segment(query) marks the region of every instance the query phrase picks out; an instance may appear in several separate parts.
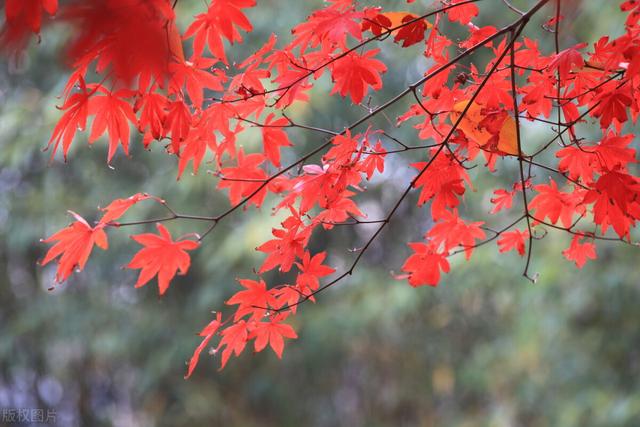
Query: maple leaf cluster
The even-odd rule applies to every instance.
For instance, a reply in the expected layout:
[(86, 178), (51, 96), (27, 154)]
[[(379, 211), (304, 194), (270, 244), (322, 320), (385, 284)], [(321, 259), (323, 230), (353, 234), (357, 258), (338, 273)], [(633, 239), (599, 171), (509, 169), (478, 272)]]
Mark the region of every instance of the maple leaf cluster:
[[(597, 257), (596, 241), (615, 240), (629, 245), (640, 214), (640, 180), (637, 175), (637, 139), (632, 130), (640, 111), (640, 2), (627, 0), (618, 5), (626, 15), (623, 34), (615, 39), (605, 35), (592, 45), (581, 43), (545, 52), (524, 31), (535, 15), (550, 19), (543, 26), (558, 37), (563, 30), (562, 1), (538, 0), (526, 11), (515, 10), (513, 22), (503, 27), (475, 25), (482, 3), (474, 0), (440, 0), (425, 8), (408, 0), (409, 11), (386, 10), (350, 0), (330, 0), (293, 28), (285, 43), (272, 34), (259, 50), (239, 63), (229, 64), (227, 51), (251, 31), (250, 10), (256, 6), (255, 0), (212, 0), (182, 33), (176, 24), (175, 3), (167, 0), (84, 0), (59, 4), (50, 0), (6, 1), (1, 47), (10, 51), (23, 48), (31, 34), (39, 34), (43, 17), (54, 16), (74, 29), (65, 54), (72, 71), (63, 93), (62, 114), (48, 143), (53, 157), (60, 150), (66, 160), (78, 133), (87, 129), (89, 144), (106, 138), (108, 163), (120, 150), (127, 155), (134, 132), (145, 147), (158, 145), (175, 158), (178, 179), (189, 167), (196, 174), (206, 157), (214, 171), (218, 189), (226, 193), (231, 207), (212, 216), (180, 215), (161, 200), (142, 193), (110, 203), (94, 226), (75, 213), (75, 222), (44, 241), (53, 244), (41, 263), (58, 262), (56, 280), (61, 282), (85, 266), (94, 246), (107, 249), (107, 230), (157, 223), (158, 234), (142, 233), (131, 237), (143, 247), (126, 267), (140, 270), (137, 287), (157, 277), (160, 294), (166, 293), (175, 274), (187, 274), (191, 255), (221, 220), (242, 209), (270, 204), (285, 219), (272, 232), (272, 238), (255, 248), (265, 254), (255, 279), (238, 279), (241, 288), (226, 303), (235, 310), (224, 317), (221, 311), (200, 333), (202, 340), (188, 366), (190, 376), (206, 346), (221, 354), (221, 367), (251, 344), (256, 352), (269, 347), (281, 358), (285, 340), (298, 337), (288, 322), (301, 304), (351, 275), (358, 263), (415, 189), (418, 206), (428, 210), (429, 229), (417, 232), (398, 276), (413, 286), (436, 286), (455, 265), (450, 258), (462, 252), (469, 261), (478, 247), (493, 242), (500, 253), (514, 251), (525, 259), (524, 276), (533, 278), (529, 271), (533, 245), (551, 231), (571, 235), (563, 256), (580, 268)], [(330, 96), (338, 96), (357, 106), (366, 103), (366, 114), (343, 129), (325, 129), (292, 120), (286, 111), (319, 96), (313, 89), (321, 78), (331, 83)], [(328, 251), (312, 252), (309, 245), (319, 234), (364, 223), (375, 229), (342, 273), (327, 265)], [(413, 175), (381, 218), (369, 218), (362, 208), (368, 188), (386, 184), (388, 158), (410, 159)], [(427, 61), (423, 76), (387, 100), (376, 92), (384, 87), (385, 75), (398, 67), (388, 53), (398, 49), (413, 49)], [(481, 173), (498, 175), (509, 181), (509, 187), (492, 189), (490, 217), (485, 222), (465, 217), (464, 197)], [(394, 126), (373, 120), (394, 105), (404, 105), (405, 112), (398, 117), (395, 126), (413, 125), (418, 144), (407, 144), (393, 135)], [(118, 223), (127, 211), (145, 199), (161, 203), (171, 216)], [(209, 226), (202, 234), (174, 239), (161, 221), (202, 221)], [(290, 129), (305, 130), (319, 142), (309, 152), (300, 155)], [(258, 145), (246, 151), (235, 143), (247, 129), (260, 128)], [(522, 137), (528, 125), (549, 130), (552, 137), (542, 143)], [(266, 284), (263, 275), (275, 270), (282, 282)], [(452, 24), (466, 34), (461, 38), (446, 35)], [(584, 126), (597, 130), (599, 137), (582, 137)]]

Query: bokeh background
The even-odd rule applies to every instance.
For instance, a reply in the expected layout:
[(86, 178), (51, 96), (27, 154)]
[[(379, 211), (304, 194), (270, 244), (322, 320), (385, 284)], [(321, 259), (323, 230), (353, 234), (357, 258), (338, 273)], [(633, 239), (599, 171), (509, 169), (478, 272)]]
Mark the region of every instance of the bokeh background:
[[(293, 322), (301, 338), (289, 343), (280, 362), (270, 350), (253, 356), (250, 349), (218, 373), (219, 360), (204, 353), (194, 376), (185, 382), (185, 363), (200, 340), (195, 334), (237, 288), (235, 277), (250, 277), (262, 257), (253, 250), (279, 221), (268, 209), (244, 211), (224, 221), (196, 254), (189, 274), (176, 280), (164, 298), (158, 298), (156, 284), (134, 290), (136, 272), (122, 269), (137, 248), (126, 232), (140, 233), (153, 227), (110, 232), (110, 251), (96, 249), (85, 270), (51, 292), (55, 266), (37, 267), (46, 247), (38, 241), (71, 222), (64, 212), (69, 208), (92, 220), (99, 205), (142, 191), (162, 197), (185, 213), (214, 214), (229, 205), (225, 197), (215, 191), (216, 179), (205, 171), (176, 180), (176, 162), (157, 143), (149, 153), (134, 142), (131, 156), (117, 155), (110, 169), (106, 164), (106, 144), (102, 140), (89, 147), (84, 134), (77, 139), (67, 164), (42, 151), (60, 114), (56, 108), (68, 72), (58, 61), (68, 30), (52, 25), (20, 62), (0, 57), (0, 408), (55, 408), (58, 425), (69, 426), (432, 426), (640, 426), (640, 251), (622, 244), (598, 244), (598, 261), (578, 270), (560, 255), (570, 239), (552, 232), (534, 247), (533, 270), (541, 275), (536, 285), (522, 278), (523, 260), (515, 254), (498, 254), (494, 244), (480, 249), (469, 264), (459, 257), (438, 288), (412, 288), (392, 276), (409, 253), (405, 242), (419, 239), (429, 226), (429, 212), (415, 208), (414, 198), (403, 205), (398, 220), (371, 249), (353, 277), (320, 296), (318, 304), (305, 304)], [(318, 1), (260, 0), (259, 7), (248, 12), (256, 30), (229, 54), (238, 61), (252, 52), (274, 31), (285, 41), (292, 26), (322, 4)], [(584, 1), (567, 1), (561, 41), (563, 47), (622, 32), (619, 2)], [(355, 106), (324, 96), (331, 82), (320, 80), (313, 103), (292, 109), (291, 115), (301, 122), (338, 129), (362, 114)], [(509, 216), (489, 218), (491, 189), (513, 183), (516, 163), (505, 161), (493, 177), (474, 169), (477, 190), (466, 195), (465, 214), (497, 225), (507, 223)], [(418, 50), (399, 52), (388, 42), (381, 44), (384, 58), (393, 60), (382, 91), (372, 98), (372, 105), (388, 97), (419, 77), (427, 65)], [(406, 159), (398, 158), (387, 168), (385, 192), (373, 187), (361, 204), (373, 218), (388, 208), (411, 173)], [(350, 249), (365, 241), (371, 228), (344, 229), (311, 242), (314, 250), (331, 249), (330, 264), (339, 268), (354, 259)], [(479, 24), (501, 27), (517, 17), (498, 0), (483, 0)], [(553, 37), (539, 28), (552, 12), (548, 9), (527, 30), (547, 52), (552, 49)], [(181, 26), (204, 8), (201, 1), (179, 0)], [(154, 218), (158, 207), (142, 203), (127, 218)], [(292, 137), (300, 146), (318, 144), (318, 135), (293, 131)], [(525, 141), (541, 140), (548, 132), (526, 124)], [(419, 144), (414, 130), (409, 125), (394, 132), (404, 139)], [(175, 232), (203, 231), (197, 223), (170, 224)], [(376, 1), (390, 10), (407, 10), (405, 2)], [(251, 132), (240, 143), (250, 148), (260, 141)], [(424, 10), (431, 2), (417, 0), (410, 11)], [(512, 2), (525, 10), (534, 1), (523, 0)]]

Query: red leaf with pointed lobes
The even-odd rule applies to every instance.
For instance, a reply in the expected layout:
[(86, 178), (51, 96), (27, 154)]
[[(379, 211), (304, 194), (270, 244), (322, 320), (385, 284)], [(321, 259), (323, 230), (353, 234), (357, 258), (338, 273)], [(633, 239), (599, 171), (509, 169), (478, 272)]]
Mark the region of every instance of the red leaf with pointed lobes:
[(569, 228), (572, 223), (573, 214), (583, 214), (585, 210), (582, 205), (583, 193), (577, 189), (570, 193), (566, 193), (559, 190), (555, 181), (550, 178), (550, 185), (541, 184), (533, 187), (538, 193), (529, 203), (529, 209), (535, 212), (535, 217), (541, 220), (548, 218), (551, 223), (556, 224), (559, 220), (565, 228)]
[(320, 45), (324, 49), (328, 51), (332, 51), (337, 47), (347, 50), (347, 36), (350, 35), (358, 41), (362, 40), (360, 20), (364, 17), (362, 12), (354, 10), (351, 4), (342, 6), (336, 3), (324, 9), (315, 11), (306, 21), (296, 26), (292, 31), (294, 38), (290, 48), (292, 49), (299, 45), (301, 53), (304, 53), (308, 47), (316, 47)]
[(260, 352), (269, 344), (273, 351), (274, 351), (278, 358), (282, 358), (282, 354), (284, 347), (284, 338), (296, 339), (297, 335), (294, 329), (289, 325), (282, 322), (282, 315), (278, 316), (274, 316), (269, 322), (257, 322), (252, 325), (252, 329), (250, 334), (250, 338), (255, 338), (254, 347), (255, 352)]
[(585, 64), (582, 53), (578, 51), (588, 45), (585, 43), (581, 43), (577, 45), (559, 52), (554, 58), (549, 65), (549, 70), (558, 70), (561, 80), (566, 80), (570, 75), (571, 71), (575, 68), (581, 69)]
[(630, 227), (634, 225), (636, 220), (640, 220), (640, 180), (633, 176), (615, 171), (611, 171), (601, 176), (595, 184), (594, 189), (587, 192), (584, 199), (584, 203), (589, 204), (593, 203), (594, 222), (602, 227), (602, 233), (605, 234), (611, 224), (620, 238), (629, 237)]
[(405, 48), (420, 42), (424, 40), (424, 32), (432, 26), (424, 19), (415, 20), (419, 17), (413, 14), (406, 14), (402, 20), (402, 24), (411, 23), (399, 29), (395, 35), (394, 40), (396, 43), (402, 42), (402, 47)]
[(350, 130), (348, 128), (344, 135), (340, 134), (333, 137), (332, 142), (331, 140), (332, 145), (328, 152), (323, 157), (323, 161), (328, 162), (326, 161), (333, 160), (333, 165), (335, 170), (335, 165), (346, 165), (352, 162), (352, 158), (358, 149), (357, 135), (352, 137)]
[(326, 252), (321, 252), (313, 256), (306, 250), (300, 262), (295, 262), (300, 272), (295, 282), (304, 294), (306, 289), (313, 291), (317, 290), (319, 286), (319, 278), (321, 278), (333, 274), (336, 270), (328, 266), (322, 264), (326, 256)]
[(266, 287), (266, 283), (261, 279), (257, 281), (246, 279), (240, 279), (239, 284), (246, 289), (236, 293), (225, 303), (229, 305), (239, 305), (234, 316), (234, 322), (249, 314), (251, 315), (250, 319), (255, 320), (262, 318), (266, 313), (268, 308), (276, 306), (277, 301), (271, 291)]
[(260, 166), (265, 160), (265, 156), (258, 153), (254, 153), (245, 155), (242, 149), (238, 150), (237, 166), (231, 167), (225, 167), (220, 170), (223, 178), (218, 184), (219, 189), (229, 188), (229, 198), (232, 205), (237, 205), (243, 198), (248, 197), (258, 190), (258, 193), (254, 195), (248, 203), (253, 204), (257, 207), (260, 207), (266, 196), (266, 188), (259, 190), (263, 183), (268, 177), (266, 173)]
[(365, 16), (362, 22), (361, 28), (363, 32), (369, 30), (375, 35), (378, 36), (393, 27), (398, 25), (398, 21), (394, 26), (392, 19), (396, 17), (399, 13), (397, 12), (377, 13), (381, 8), (369, 8), (365, 10)]
[(58, 6), (58, 0), (6, 0), (4, 7), (5, 11), (5, 21), (0, 29), (0, 48), (6, 48), (8, 52), (18, 55), (20, 51), (26, 48), (31, 35), (40, 33), (43, 12), (45, 11), (52, 16), (57, 12)]
[(77, 220), (69, 226), (59, 231), (43, 241), (45, 243), (57, 242), (47, 253), (41, 263), (42, 267), (59, 256), (56, 274), (56, 282), (61, 283), (64, 281), (72, 274), (75, 269), (79, 271), (83, 269), (92, 251), (94, 245), (106, 250), (108, 246), (107, 234), (104, 231), (104, 224), (99, 224), (92, 228), (84, 219), (74, 212), (69, 211), (74, 217)]
[(504, 209), (510, 209), (512, 206), (514, 193), (503, 189), (498, 189), (493, 192), (494, 197), (489, 200), (494, 206), (490, 212), (492, 215)]
[(192, 115), (190, 110), (183, 100), (177, 100), (169, 104), (167, 113), (164, 124), (165, 134), (171, 133), (171, 147), (174, 154), (178, 154), (180, 150), (180, 146), (183, 140), (188, 137), (192, 122)]
[(185, 240), (173, 241), (169, 232), (163, 225), (158, 223), (157, 228), (160, 235), (149, 233), (130, 236), (130, 237), (144, 247), (137, 253), (126, 267), (133, 269), (142, 269), (137, 281), (135, 287), (142, 287), (157, 275), (159, 291), (160, 295), (163, 295), (169, 287), (171, 281), (178, 272), (182, 275), (186, 274), (190, 265), (190, 257), (187, 251), (193, 250), (200, 246), (198, 242), (191, 240)]
[(357, 217), (365, 217), (364, 213), (361, 211), (353, 200), (349, 198), (354, 193), (346, 191), (342, 194), (345, 196), (333, 201), (327, 209), (323, 210), (315, 217), (315, 221), (322, 224), (323, 228), (327, 229), (332, 229), (334, 225), (342, 223), (350, 218)]
[(203, 94), (205, 89), (220, 91), (224, 90), (223, 85), (227, 78), (223, 71), (219, 69), (210, 70), (217, 61), (209, 58), (195, 57), (189, 61), (171, 62), (169, 69), (172, 74), (169, 84), (170, 93), (181, 93), (183, 86), (185, 87), (193, 106), (199, 109), (202, 107), (204, 96)]
[(104, 213), (103, 217), (100, 220), (100, 224), (108, 224), (118, 219), (131, 207), (141, 201), (142, 201), (153, 197), (143, 193), (138, 193), (127, 198), (117, 199), (113, 201), (106, 207), (101, 209)]
[(584, 236), (576, 234), (573, 237), (570, 247), (562, 252), (566, 259), (570, 261), (574, 261), (577, 267), (581, 269), (589, 259), (595, 260), (597, 257), (595, 244), (591, 242), (580, 242)]
[[(469, 49), (491, 36), (497, 33), (498, 29), (495, 27), (490, 25), (488, 26), (478, 27), (471, 23), (470, 22), (467, 26), (471, 33), (469, 37), (458, 45), (464, 49)], [(487, 44), (490, 45), (490, 43)]]
[(215, 134), (208, 125), (203, 127), (193, 127), (186, 138), (182, 142), (179, 157), (178, 170), (178, 174), (177, 178), (180, 179), (187, 165), (191, 160), (192, 164), (193, 173), (197, 174), (200, 166), (208, 149), (215, 154), (218, 148)]
[(65, 161), (67, 158), (68, 151), (75, 135), (78, 130), (85, 130), (87, 119), (89, 112), (89, 99), (93, 92), (88, 92), (84, 80), (80, 75), (79, 80), (80, 92), (72, 94), (59, 109), (65, 112), (56, 125), (48, 144), (48, 148), (54, 143), (53, 151), (51, 155), (54, 156), (60, 143), (62, 142), (62, 148)]
[(14, 26), (26, 26), (34, 33), (39, 33), (41, 28), (42, 14), (45, 10), (49, 15), (53, 15), (57, 12), (58, 6), (58, 0), (6, 0), (5, 9), (5, 15), (7, 24)]
[[(478, 7), (472, 3), (451, 8), (446, 11), (448, 18), (451, 22), (458, 22), (465, 25), (470, 23), (472, 19), (478, 15), (479, 11)], [(452, 0), (450, 3), (453, 5), (460, 3), (467, 0)]]
[(220, 370), (224, 369), (229, 359), (232, 354), (239, 356), (246, 346), (248, 339), (248, 325), (246, 321), (240, 320), (221, 331), (220, 335), (222, 336), (221, 340), (217, 348), (217, 351), (224, 347), (222, 354)]
[(465, 191), (464, 182), (469, 182), (469, 178), (463, 168), (446, 155), (441, 155), (428, 166), (428, 162), (420, 162), (411, 164), (411, 166), (420, 170), (427, 166), (427, 169), (414, 184), (414, 188), (422, 187), (418, 202), (419, 206), (433, 198), (431, 209), (433, 219), (441, 218), (447, 208), (454, 208), (458, 206), (460, 202), (459, 197), (463, 195)]
[(628, 27), (635, 27), (640, 19), (640, 2), (637, 0), (627, 0), (620, 5), (620, 9), (624, 12), (629, 12), (625, 25)]
[(487, 235), (480, 227), (484, 222), (477, 222), (465, 223), (458, 215), (457, 210), (452, 211), (446, 211), (440, 220), (431, 228), (426, 237), (432, 239), (433, 244), (438, 248), (442, 245), (445, 253), (456, 247), (460, 246), (464, 248), (466, 260), (470, 260), (476, 240), (481, 240)]
[(226, 64), (228, 64), (223, 43), (223, 37), (227, 39), (232, 45), (235, 42), (242, 42), (242, 38), (238, 30), (238, 28), (248, 32), (252, 31), (253, 27), (241, 9), (254, 7), (256, 3), (255, 0), (212, 0), (207, 12), (196, 16), (194, 21), (187, 29), (184, 35), (185, 40), (194, 36), (193, 46), (196, 55), (201, 56), (206, 45), (211, 53)]
[(614, 120), (620, 125), (626, 122), (628, 118), (627, 113), (627, 107), (631, 106), (632, 102), (632, 99), (627, 92), (622, 89), (620, 89), (610, 92), (603, 92), (597, 99), (599, 103), (593, 110), (591, 114), (595, 117), (600, 119), (600, 126), (604, 129), (608, 128)]
[(370, 29), (374, 35), (379, 35), (391, 29), (407, 24), (391, 33), (394, 37), (394, 42), (398, 43), (402, 41), (402, 47), (405, 48), (424, 40), (424, 32), (432, 26), (424, 19), (416, 19), (419, 17), (414, 14), (400, 11), (396, 12), (387, 12), (375, 14), (375, 9), (369, 9), (366, 13), (371, 16), (364, 18), (362, 25), (362, 30), (365, 31)]
[(562, 172), (566, 172), (571, 179), (580, 180), (586, 184), (591, 184), (593, 181), (593, 177), (596, 170), (593, 166), (593, 164), (596, 160), (596, 158), (592, 152), (584, 148), (579, 148), (574, 146), (570, 146), (561, 149), (556, 152), (555, 156), (560, 159), (558, 165), (558, 169)]
[(445, 254), (438, 251), (436, 246), (432, 243), (425, 243), (417, 242), (408, 244), (413, 249), (415, 253), (406, 260), (402, 267), (403, 271), (409, 273), (408, 275), (399, 276), (399, 278), (408, 278), (409, 285), (416, 287), (424, 285), (437, 286), (440, 279), (440, 270), (446, 273), (450, 271), (450, 267)]
[(619, 135), (612, 132), (608, 132), (601, 142), (593, 148), (601, 165), (600, 169), (604, 171), (615, 170), (627, 171), (627, 164), (636, 162), (636, 150), (628, 146), (633, 142), (635, 135), (631, 134), (627, 135)]
[(123, 151), (128, 155), (129, 140), (130, 132), (130, 123), (138, 123), (135, 114), (129, 102), (123, 100), (132, 97), (133, 93), (128, 90), (122, 89), (112, 93), (102, 86), (98, 86), (97, 90), (105, 95), (93, 96), (89, 101), (89, 115), (95, 115), (89, 139), (90, 145), (107, 131), (109, 136), (108, 159), (109, 163), (114, 155), (118, 145), (122, 145)]
[(503, 232), (497, 242), (499, 248), (499, 252), (506, 252), (516, 249), (520, 256), (525, 256), (525, 239), (529, 239), (529, 234), (528, 230), (521, 231), (516, 229), (512, 231)]
[(386, 64), (372, 58), (380, 52), (379, 48), (365, 52), (361, 55), (355, 52), (352, 52), (346, 56), (334, 62), (332, 72), (332, 76), (335, 83), (333, 88), (330, 94), (339, 93), (344, 97), (348, 94), (351, 98), (354, 104), (359, 104), (365, 96), (369, 86), (375, 90), (382, 89), (382, 81), (380, 74), (387, 71)]
[(166, 115), (166, 111), (168, 103), (168, 99), (164, 96), (152, 91), (141, 96), (136, 102), (134, 109), (135, 112), (140, 111), (140, 118), (138, 124), (138, 128), (140, 132), (149, 132), (154, 139), (159, 140), (164, 137), (164, 122)]
[(537, 117), (541, 115), (547, 118), (550, 116), (552, 108), (552, 103), (548, 94), (553, 92), (554, 87), (556, 80), (553, 75), (545, 73), (533, 73), (528, 77), (529, 85), (520, 88), (518, 92), (526, 94), (525, 95), (522, 100), (530, 116)]
[(280, 147), (285, 147), (293, 145), (289, 139), (287, 133), (282, 129), (290, 123), (286, 118), (279, 118), (273, 121), (274, 115), (273, 113), (268, 115), (264, 124), (261, 128), (262, 132), (264, 153), (267, 159), (276, 167), (280, 167)]
[(85, 0), (80, 2), (70, 2), (65, 7), (63, 17), (73, 28), (73, 38), (70, 42), (67, 53), (72, 63), (97, 61), (96, 68), (99, 74), (107, 71), (128, 84), (140, 75), (142, 82), (152, 79), (162, 82), (166, 79), (169, 63), (175, 58), (184, 59), (179, 33), (176, 26), (174, 13), (169, 0)]
[(384, 170), (385, 159), (387, 152), (380, 141), (378, 141), (375, 146), (371, 148), (370, 152), (367, 156), (361, 163), (362, 170), (366, 173), (368, 181), (370, 180), (376, 171), (383, 174)]
[[(301, 297), (304, 293), (297, 286), (285, 285), (281, 285), (283, 286), (274, 289), (274, 295), (276, 299), (276, 304), (274, 308), (279, 309), (286, 307), (293, 315), (297, 310), (297, 305)], [(314, 296), (310, 296), (308, 301), (315, 301)]]
[(215, 335), (219, 329), (222, 323), (221, 313), (217, 313), (216, 318), (207, 325), (198, 335), (204, 337), (202, 341), (195, 350), (189, 362), (188, 367), (188, 371), (184, 378), (186, 379), (190, 377), (197, 365), (201, 352)]
[(261, 274), (279, 266), (279, 271), (286, 272), (290, 270), (296, 258), (303, 256), (304, 248), (308, 242), (310, 235), (310, 229), (305, 227), (300, 230), (300, 226), (295, 226), (285, 229), (273, 229), (272, 232), (275, 238), (258, 247), (257, 250), (268, 254), (267, 258), (264, 260), (259, 272)]

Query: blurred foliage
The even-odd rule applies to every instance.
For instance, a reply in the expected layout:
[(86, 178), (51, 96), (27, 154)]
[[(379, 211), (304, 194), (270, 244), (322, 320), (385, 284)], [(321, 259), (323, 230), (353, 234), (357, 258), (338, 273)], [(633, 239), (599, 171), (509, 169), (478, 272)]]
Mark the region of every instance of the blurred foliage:
[[(195, 335), (237, 286), (234, 277), (247, 277), (261, 257), (252, 249), (267, 237), (276, 221), (267, 209), (242, 212), (223, 222), (197, 254), (188, 275), (177, 280), (163, 299), (152, 285), (134, 290), (135, 272), (121, 270), (136, 249), (123, 230), (110, 233), (111, 250), (95, 252), (85, 270), (51, 292), (54, 267), (40, 268), (35, 265), (46, 249), (38, 241), (64, 225), (66, 208), (91, 218), (98, 205), (142, 191), (162, 197), (185, 213), (212, 214), (229, 206), (225, 197), (214, 190), (215, 180), (205, 172), (176, 181), (175, 159), (165, 155), (159, 143), (148, 153), (135, 144), (129, 159), (120, 154), (107, 168), (105, 143), (90, 147), (79, 137), (67, 165), (41, 151), (59, 114), (55, 107), (67, 73), (57, 61), (66, 30), (55, 26), (45, 31), (41, 44), (32, 47), (24, 63), (0, 62), (0, 408), (54, 408), (58, 425), (123, 426), (167, 425), (300, 426), (640, 426), (640, 296), (637, 249), (622, 245), (598, 245), (599, 260), (579, 271), (559, 255), (569, 238), (552, 233), (534, 248), (534, 270), (541, 274), (535, 286), (520, 276), (524, 261), (516, 255), (499, 255), (493, 246), (480, 249), (470, 264), (459, 257), (441, 287), (413, 289), (391, 276), (408, 252), (404, 242), (419, 239), (428, 226), (428, 215), (405, 202), (399, 220), (375, 244), (355, 276), (319, 297), (318, 305), (304, 304), (294, 322), (301, 338), (288, 344), (282, 362), (269, 352), (233, 360), (223, 372), (217, 372), (218, 360), (205, 354), (194, 377), (184, 381), (185, 363), (200, 340)], [(245, 44), (232, 50), (236, 61), (253, 51), (273, 31), (287, 38), (288, 30), (322, 2), (266, 0), (249, 13), (256, 28)], [(567, 1), (562, 46), (621, 31), (617, 3), (584, 1)], [(290, 113), (300, 122), (338, 128), (362, 114), (337, 97), (320, 97)], [(385, 89), (373, 101), (384, 99), (421, 75), (427, 63), (414, 51), (400, 52), (387, 42), (382, 55), (401, 55), (385, 78)], [(465, 201), (468, 214), (487, 219), (491, 185), (509, 186), (516, 164), (504, 162), (497, 177), (481, 177)], [(347, 249), (366, 239), (370, 227), (318, 236), (313, 248), (333, 247), (330, 263), (340, 269), (354, 257)], [(499, 0), (487, 0), (478, 24), (502, 26), (515, 17)], [(374, 190), (362, 206), (374, 218), (395, 199), (393, 184), (386, 191)], [(410, 168), (399, 161), (390, 165), (388, 174), (400, 187), (410, 179)], [(179, 1), (182, 26), (203, 7), (201, 1)], [(528, 36), (541, 38), (541, 45), (551, 50), (553, 36), (539, 29), (544, 16), (531, 25)], [(142, 203), (129, 217), (152, 218), (157, 207)], [(292, 135), (299, 144), (316, 144), (318, 136), (295, 131)], [(174, 231), (201, 231), (202, 224), (170, 224)], [(408, 141), (415, 140), (415, 132), (408, 125), (397, 133)], [(533, 142), (541, 137), (537, 128), (526, 128), (524, 136)], [(315, 90), (316, 95), (330, 90), (330, 82), (322, 79)], [(415, 11), (431, 2), (419, 1), (411, 6)], [(524, 10), (530, 1), (513, 1)], [(241, 142), (248, 146), (256, 143), (247, 137)]]

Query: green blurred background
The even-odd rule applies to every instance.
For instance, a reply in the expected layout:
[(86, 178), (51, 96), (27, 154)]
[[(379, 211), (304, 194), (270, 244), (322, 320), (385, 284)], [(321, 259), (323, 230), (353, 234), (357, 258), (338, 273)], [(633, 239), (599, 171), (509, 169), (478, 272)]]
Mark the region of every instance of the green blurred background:
[[(134, 290), (136, 272), (121, 270), (138, 247), (126, 237), (153, 227), (110, 232), (110, 251), (95, 250), (85, 270), (51, 292), (55, 266), (37, 267), (46, 247), (38, 241), (71, 222), (64, 212), (69, 208), (93, 221), (97, 206), (141, 191), (160, 196), (185, 213), (213, 214), (229, 206), (225, 197), (214, 190), (216, 180), (204, 170), (176, 181), (176, 161), (157, 144), (148, 153), (136, 142), (129, 159), (120, 153), (108, 168), (104, 140), (88, 148), (84, 134), (75, 141), (68, 165), (42, 151), (60, 114), (55, 107), (68, 72), (58, 64), (66, 30), (52, 25), (22, 63), (0, 60), (0, 408), (55, 408), (58, 426), (201, 426), (640, 426), (640, 281), (638, 249), (625, 245), (599, 244), (597, 261), (578, 271), (559, 254), (568, 246), (569, 237), (552, 233), (534, 247), (533, 271), (541, 273), (535, 286), (522, 277), (523, 260), (515, 254), (498, 254), (494, 244), (478, 250), (471, 263), (457, 257), (440, 287), (414, 289), (392, 277), (409, 253), (406, 242), (418, 240), (429, 226), (429, 211), (415, 209), (415, 197), (403, 205), (398, 220), (374, 245), (353, 277), (320, 296), (317, 305), (305, 304), (293, 322), (301, 338), (289, 343), (280, 362), (270, 350), (253, 356), (250, 349), (218, 373), (219, 360), (204, 353), (194, 376), (185, 382), (185, 364), (200, 339), (194, 335), (237, 288), (234, 277), (250, 277), (262, 257), (252, 249), (267, 238), (278, 220), (270, 215), (270, 207), (242, 212), (224, 221), (194, 257), (189, 275), (176, 279), (166, 296), (159, 299), (155, 283)], [(246, 44), (231, 50), (231, 57), (238, 61), (252, 52), (274, 31), (286, 41), (291, 27), (323, 4), (319, 1), (261, 0), (248, 14), (255, 27)], [(622, 30), (618, 2), (566, 1), (563, 47), (604, 34), (619, 35)], [(299, 122), (338, 129), (363, 114), (339, 98), (324, 96), (331, 83), (322, 79), (314, 92), (314, 103), (290, 111)], [(495, 176), (473, 170), (477, 190), (466, 195), (464, 214), (497, 226), (510, 220), (506, 215), (489, 218), (491, 189), (513, 183), (516, 163), (503, 162)], [(386, 41), (382, 55), (391, 63), (384, 90), (372, 98), (375, 105), (420, 77), (426, 65), (418, 50), (399, 52)], [(390, 184), (382, 191), (374, 185), (361, 205), (374, 219), (387, 209), (411, 174), (407, 159), (397, 159), (388, 164)], [(330, 264), (339, 269), (354, 259), (348, 248), (360, 245), (372, 230), (345, 228), (312, 241), (313, 251), (331, 248)], [(478, 24), (504, 26), (516, 17), (500, 0), (485, 0)], [(549, 53), (554, 39), (538, 26), (552, 14), (550, 8), (531, 24), (528, 36), (541, 38), (541, 45)], [(179, 1), (182, 28), (203, 6), (201, 1)], [(159, 212), (153, 204), (142, 203), (127, 218), (152, 218)], [(295, 131), (291, 136), (301, 147), (319, 144), (319, 136)], [(546, 136), (542, 130), (526, 125), (525, 136), (532, 144)], [(420, 143), (410, 125), (393, 132), (407, 141)], [(202, 231), (202, 224), (170, 224), (174, 232)], [(379, 1), (386, 9), (407, 10), (403, 2)], [(417, 0), (408, 10), (423, 11), (431, 2)], [(250, 148), (257, 143), (251, 131), (240, 143)], [(533, 0), (513, 1), (524, 10)], [(407, 108), (407, 103), (389, 114), (390, 118)]]

